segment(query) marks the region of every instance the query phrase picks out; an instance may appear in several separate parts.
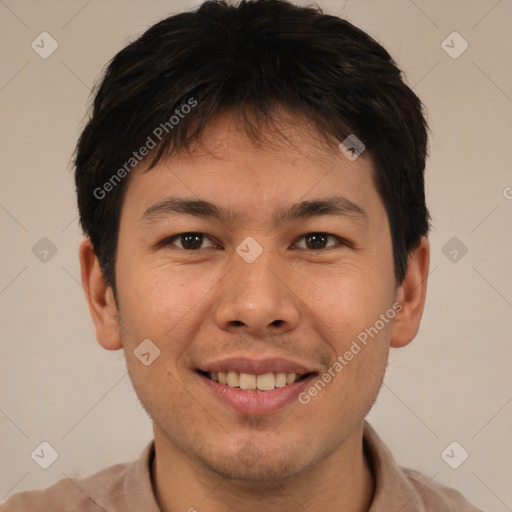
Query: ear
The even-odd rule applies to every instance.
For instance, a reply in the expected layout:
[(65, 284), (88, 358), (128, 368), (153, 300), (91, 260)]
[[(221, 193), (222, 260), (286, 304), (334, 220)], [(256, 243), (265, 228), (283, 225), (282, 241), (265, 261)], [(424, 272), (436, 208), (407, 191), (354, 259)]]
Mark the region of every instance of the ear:
[(418, 331), (424, 308), (425, 303), (430, 259), (430, 245), (427, 237), (422, 237), (419, 246), (409, 254), (407, 271), (403, 281), (397, 290), (396, 301), (400, 303), (402, 307), (397, 313), (394, 320), (391, 337), (391, 347), (398, 348), (405, 346), (413, 340)]
[(117, 307), (114, 298), (112, 288), (106, 284), (100, 265), (92, 244), (88, 237), (80, 244), (79, 255), (81, 267), (81, 275), (82, 285), (84, 289), (92, 318), (94, 322), (96, 330), (96, 336), (98, 341), (102, 347), (108, 350), (117, 350), (122, 348), (122, 343), (120, 333), (119, 317)]

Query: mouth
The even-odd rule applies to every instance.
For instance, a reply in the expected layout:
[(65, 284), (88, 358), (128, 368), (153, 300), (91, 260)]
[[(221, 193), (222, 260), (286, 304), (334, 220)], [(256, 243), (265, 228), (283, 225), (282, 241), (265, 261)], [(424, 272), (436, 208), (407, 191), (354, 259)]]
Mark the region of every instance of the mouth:
[(270, 372), (256, 375), (248, 373), (231, 370), (227, 371), (213, 371), (209, 372), (198, 370), (198, 372), (206, 378), (212, 381), (231, 388), (236, 388), (245, 391), (267, 392), (275, 389), (293, 385), (294, 383), (299, 382), (315, 374), (315, 372), (302, 373)]
[(260, 415), (273, 413), (299, 400), (298, 396), (320, 372), (288, 360), (272, 358), (257, 361), (244, 358), (231, 358), (204, 365), (202, 368), (196, 368), (196, 373), (205, 387), (207, 393), (231, 409), (243, 414)]

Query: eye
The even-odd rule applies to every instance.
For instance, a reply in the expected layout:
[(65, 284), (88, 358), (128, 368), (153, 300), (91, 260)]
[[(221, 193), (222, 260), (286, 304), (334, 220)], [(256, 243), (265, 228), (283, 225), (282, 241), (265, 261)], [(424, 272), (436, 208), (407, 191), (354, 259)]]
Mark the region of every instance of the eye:
[(338, 245), (348, 245), (344, 240), (334, 235), (329, 234), (327, 233), (315, 232), (303, 235), (299, 238), (306, 241), (306, 249), (315, 250), (320, 250), (328, 248), (324, 246), (329, 238), (336, 240), (338, 243)]
[[(202, 248), (215, 247), (210, 238), (204, 234), (199, 232), (185, 232), (167, 238), (160, 243), (158, 247), (164, 247), (168, 245), (177, 245), (176, 241), (180, 244), (180, 248), (186, 251), (192, 252), (196, 252)], [(320, 232), (313, 232), (302, 235), (298, 240), (305, 240), (305, 247), (300, 247), (308, 250), (319, 251), (333, 246), (333, 244), (325, 246), (329, 239), (337, 241), (339, 245), (350, 245), (346, 241), (334, 235)], [(202, 247), (203, 243), (206, 239), (210, 241), (210, 246)]]
[[(179, 241), (182, 249), (189, 251), (196, 251), (201, 248), (201, 246), (204, 240), (210, 240), (203, 233), (193, 232), (187, 232), (175, 235), (164, 240), (159, 244), (162, 247), (168, 245), (175, 245), (174, 241)], [(210, 246), (214, 246), (212, 243)]]

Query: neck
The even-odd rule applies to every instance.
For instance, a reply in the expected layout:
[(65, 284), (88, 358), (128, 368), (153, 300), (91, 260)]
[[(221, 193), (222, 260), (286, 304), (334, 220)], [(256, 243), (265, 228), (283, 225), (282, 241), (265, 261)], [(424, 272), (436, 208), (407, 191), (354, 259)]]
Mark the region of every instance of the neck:
[(163, 432), (155, 427), (155, 455), (152, 468), (152, 477), (156, 498), (162, 512), (169, 512), (177, 510), (219, 512), (227, 512), (233, 510), (243, 510), (247, 512), (275, 512), (294, 512), (305, 509), (309, 512), (331, 512), (348, 509), (352, 512), (368, 512), (374, 493), (374, 477), (363, 451), (362, 438), (363, 428), (361, 424), (338, 449), (309, 469), (286, 480), (270, 479), (266, 484), (230, 480), (213, 472), (189, 457), (170, 442)]

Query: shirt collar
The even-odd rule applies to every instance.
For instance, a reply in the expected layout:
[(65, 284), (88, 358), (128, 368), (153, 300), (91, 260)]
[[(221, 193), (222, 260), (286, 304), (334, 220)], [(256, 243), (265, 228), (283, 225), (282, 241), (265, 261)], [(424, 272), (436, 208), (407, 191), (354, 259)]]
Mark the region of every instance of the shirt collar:
[(375, 489), (373, 500), (368, 512), (387, 512), (391, 510), (403, 512), (425, 512), (426, 510), (418, 495), (419, 493), (408, 481), (406, 477), (395, 461), (390, 451), (367, 421), (364, 421), (363, 438), (363, 448), (374, 477)]
[(147, 444), (138, 460), (131, 464), (127, 471), (124, 484), (124, 494), (126, 498), (126, 509), (132, 512), (161, 512), (156, 499), (151, 479), (152, 467), (155, 454), (155, 444), (154, 439)]

